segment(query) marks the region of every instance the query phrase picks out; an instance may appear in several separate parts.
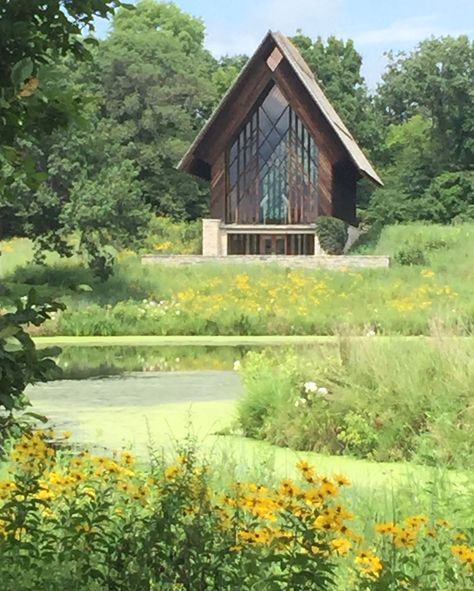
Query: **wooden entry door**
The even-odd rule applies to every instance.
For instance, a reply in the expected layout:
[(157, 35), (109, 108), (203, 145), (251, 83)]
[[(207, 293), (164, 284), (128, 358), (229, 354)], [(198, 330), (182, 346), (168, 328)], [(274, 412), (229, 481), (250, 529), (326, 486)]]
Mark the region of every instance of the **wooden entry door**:
[(260, 254), (265, 255), (287, 255), (287, 241), (285, 235), (261, 235), (261, 243)]

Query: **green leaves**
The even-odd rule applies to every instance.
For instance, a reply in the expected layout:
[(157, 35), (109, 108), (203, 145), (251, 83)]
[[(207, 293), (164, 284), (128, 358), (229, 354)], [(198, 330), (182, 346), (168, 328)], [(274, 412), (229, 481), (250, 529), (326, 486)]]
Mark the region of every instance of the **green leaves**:
[(27, 330), (29, 324), (39, 326), (49, 319), (54, 312), (65, 308), (62, 304), (55, 302), (50, 303), (42, 302), (35, 291), (31, 290), (28, 295), (18, 302), (15, 311), (4, 313), (0, 316), (0, 453), (3, 441), (19, 427), (19, 423), (15, 414), (24, 410), (29, 404), (28, 398), (23, 394), (27, 385), (40, 381), (45, 381), (59, 376), (61, 372), (52, 358), (58, 355), (60, 351), (57, 347), (37, 351), (34, 344)]
[(34, 64), (33, 60), (29, 57), (25, 57), (19, 61), (12, 67), (11, 72), (11, 81), (14, 87), (18, 87), (31, 77), (34, 68)]

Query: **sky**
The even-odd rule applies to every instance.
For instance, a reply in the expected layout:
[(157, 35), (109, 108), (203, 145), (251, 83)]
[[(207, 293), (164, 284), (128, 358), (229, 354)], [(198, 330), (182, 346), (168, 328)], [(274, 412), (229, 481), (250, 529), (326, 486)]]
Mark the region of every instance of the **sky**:
[[(241, 53), (252, 54), (269, 28), (291, 36), (300, 28), (304, 34), (313, 37), (334, 35), (343, 39), (352, 38), (363, 59), (363, 73), (370, 87), (374, 89), (386, 65), (385, 51), (411, 50), (422, 40), (430, 36), (467, 34), (474, 39), (474, 0), (223, 0), (175, 0), (176, 4), (183, 10), (203, 19), (207, 29), (206, 46), (216, 57)], [(96, 29), (101, 37), (106, 33), (108, 23), (100, 22)]]

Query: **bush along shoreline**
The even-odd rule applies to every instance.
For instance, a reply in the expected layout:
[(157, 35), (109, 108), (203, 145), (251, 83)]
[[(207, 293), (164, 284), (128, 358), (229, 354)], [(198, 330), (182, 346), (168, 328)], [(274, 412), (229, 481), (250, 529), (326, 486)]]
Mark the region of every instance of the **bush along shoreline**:
[(470, 470), (474, 469), (474, 416), (472, 402), (474, 387), (474, 343), (443, 339), (427, 342), (357, 341), (342, 339), (337, 353), (318, 357), (310, 350), (248, 352), (240, 368), (246, 393), (238, 405), (238, 424), (244, 435), (294, 449), (353, 456), (380, 461), (408, 461)]
[(185, 444), (172, 464), (155, 458), (150, 467), (139, 465), (129, 451), (99, 457), (86, 451), (75, 454), (57, 449), (53, 432), (39, 431), (24, 435), (11, 446), (10, 454), (0, 466), (3, 475), (0, 484), (0, 576), (3, 591), (62, 590), (67, 587), (79, 591), (168, 591), (172, 589), (190, 591), (230, 591), (235, 589), (341, 591), (393, 591), (403, 589), (442, 589), (446, 591), (467, 590), (474, 582), (474, 542), (468, 530), (459, 529), (441, 516), (411, 515), (391, 522), (377, 523), (369, 538), (359, 535), (354, 522), (355, 516), (346, 503), (343, 491), (351, 484), (344, 475), (324, 476), (304, 460), (298, 463), (299, 477), (265, 486), (257, 482), (233, 482), (220, 489), (212, 485), (212, 467), (199, 459), (193, 446)]

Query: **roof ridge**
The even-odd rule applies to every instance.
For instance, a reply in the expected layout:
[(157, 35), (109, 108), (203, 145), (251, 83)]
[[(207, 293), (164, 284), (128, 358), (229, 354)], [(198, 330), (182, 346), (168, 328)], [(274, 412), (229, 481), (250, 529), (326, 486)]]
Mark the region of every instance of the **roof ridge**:
[(242, 69), (220, 101), (218, 105), (202, 128), (191, 145), (186, 152), (178, 165), (179, 170), (185, 168), (188, 164), (198, 146), (203, 139), (239, 83), (256, 59), (262, 48), (270, 37), (285, 57), (314, 102), (335, 132), (360, 173), (364, 174), (382, 186), (384, 184), (334, 107), (326, 96), (315, 75), (303, 57), (298, 49), (288, 37), (279, 31), (269, 30), (254, 53)]

